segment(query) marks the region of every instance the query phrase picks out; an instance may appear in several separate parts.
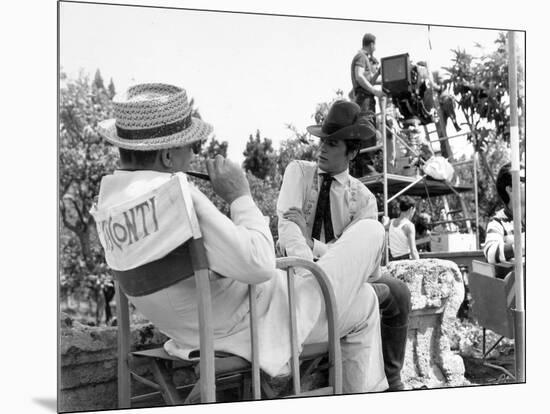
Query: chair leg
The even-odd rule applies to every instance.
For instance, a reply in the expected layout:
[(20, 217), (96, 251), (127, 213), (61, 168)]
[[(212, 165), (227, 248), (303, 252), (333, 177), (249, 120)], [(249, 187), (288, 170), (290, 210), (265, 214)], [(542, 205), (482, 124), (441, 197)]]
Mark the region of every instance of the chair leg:
[(131, 381), (130, 372), (125, 358), (119, 358), (118, 361), (119, 366), (118, 369), (117, 383), (118, 383), (117, 389), (118, 395), (118, 408), (120, 409), (131, 408)]
[(241, 399), (245, 401), (252, 400), (252, 381), (249, 375), (245, 375), (242, 381), (241, 395)]
[(199, 379), (190, 392), (186, 398), (184, 402), (184, 404), (191, 404), (200, 403), (200, 379)]
[(174, 405), (183, 404), (174, 385), (171, 380), (171, 376), (165, 366), (161, 364), (154, 358), (151, 362), (152, 373), (155, 379), (161, 388), (161, 392), (166, 403), (170, 405)]

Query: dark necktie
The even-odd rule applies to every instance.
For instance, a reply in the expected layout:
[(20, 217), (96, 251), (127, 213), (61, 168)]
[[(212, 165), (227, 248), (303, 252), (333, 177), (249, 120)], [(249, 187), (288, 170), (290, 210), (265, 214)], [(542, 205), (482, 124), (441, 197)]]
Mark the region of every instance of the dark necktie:
[(329, 242), (334, 238), (334, 234), (331, 217), (330, 202), (330, 190), (331, 184), (334, 179), (333, 177), (326, 173), (320, 174), (323, 179), (320, 190), (316, 210), (312, 231), (312, 238), (320, 240), (321, 228), (322, 224), (324, 227), (325, 243)]

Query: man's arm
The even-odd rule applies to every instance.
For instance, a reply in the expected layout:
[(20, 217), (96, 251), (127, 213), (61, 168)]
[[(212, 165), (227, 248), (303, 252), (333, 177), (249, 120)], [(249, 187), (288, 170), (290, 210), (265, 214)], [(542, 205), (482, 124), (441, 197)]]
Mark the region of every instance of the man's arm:
[(508, 261), (514, 257), (513, 244), (513, 238), (509, 238), (512, 240), (505, 240), (504, 229), (502, 224), (498, 220), (494, 219), (487, 224), (486, 239), (483, 249), (484, 254), (487, 261), (492, 264), (500, 263)]
[(297, 256), (312, 261), (313, 259), (313, 254), (311, 249), (308, 245), (307, 241), (298, 225), (284, 216), (292, 208), (303, 209), (304, 197), (303, 185), (304, 175), (300, 166), (297, 162), (293, 161), (286, 168), (284, 174), (283, 181), (277, 202), (279, 244), (288, 256)]
[(403, 226), (403, 230), (407, 238), (409, 247), (411, 253), (412, 259), (418, 260), (419, 258), (419, 254), (416, 247), (415, 236), (415, 231), (414, 224), (411, 222)]
[(211, 269), (221, 275), (247, 283), (260, 283), (268, 280), (276, 274), (273, 239), (267, 221), (252, 199), (244, 172), (237, 164), (218, 156), (215, 160), (207, 160), (207, 166), (213, 187), (217, 194), (230, 204), (231, 219), (222, 214), (206, 196), (197, 189), (192, 186), (191, 194), (200, 225)]
[(364, 73), (365, 67), (359, 65), (355, 65), (354, 70), (355, 78), (360, 86), (372, 94), (378, 97), (385, 96), (381, 89), (375, 88), (371, 82), (367, 78)]

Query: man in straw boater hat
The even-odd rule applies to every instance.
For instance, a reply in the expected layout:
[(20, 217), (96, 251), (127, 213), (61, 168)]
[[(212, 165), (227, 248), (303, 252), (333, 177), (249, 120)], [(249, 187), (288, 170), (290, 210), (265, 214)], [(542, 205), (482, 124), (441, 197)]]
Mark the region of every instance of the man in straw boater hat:
[[(378, 221), (376, 198), (360, 181), (349, 174), (349, 162), (356, 156), (363, 141), (372, 140), (377, 133), (373, 126), (360, 112), (360, 107), (355, 103), (341, 100), (332, 104), (322, 125), (315, 125), (307, 128), (310, 133), (321, 139), (316, 162), (293, 161), (286, 168), (277, 205), (279, 238), (279, 247), (288, 255), (314, 260), (323, 268), (329, 268), (335, 276), (333, 284), (352, 295), (341, 298), (345, 303), (337, 302), (344, 316), (363, 306), (380, 306), (382, 343), (385, 373), (391, 390), (403, 389), (400, 372), (403, 365), (410, 308), (410, 292), (404, 283), (388, 275), (381, 275), (380, 263), (384, 249), (384, 228)], [(377, 295), (372, 295), (373, 288)]]
[[(135, 288), (138, 281), (127, 271), (170, 255), (179, 246), (178, 209), (170, 196), (163, 202), (158, 190), (174, 176), (184, 179), (195, 146), (211, 132), (211, 126), (192, 117), (185, 90), (175, 86), (160, 84), (144, 84), (132, 87), (113, 99), (115, 118), (101, 123), (98, 129), (101, 135), (120, 149), (121, 169), (103, 178), (94, 214), (107, 261), (117, 277), (124, 276), (126, 285)], [(273, 239), (266, 221), (251, 197), (248, 183), (240, 166), (218, 155), (214, 160), (206, 160), (213, 190), (230, 205), (231, 218), (226, 217), (195, 187), (188, 183), (190, 198), (196, 212), (210, 268), (221, 277), (211, 281), (215, 350), (230, 352), (250, 360), (250, 340), (247, 291), (247, 284), (258, 284), (259, 350), (261, 368), (272, 377), (289, 373), (290, 348), (285, 273), (276, 269)], [(344, 393), (379, 391), (387, 388), (383, 367), (378, 323), (379, 315), (374, 294), (369, 287), (363, 288), (357, 283), (342, 284), (340, 267), (350, 259), (343, 254), (333, 262), (322, 261), (324, 268), (334, 285), (340, 308), (342, 334)], [(139, 280), (140, 286), (131, 292), (125, 291), (136, 308), (171, 339), (163, 345), (168, 353), (187, 359), (192, 351), (199, 349), (199, 334), (196, 319), (196, 290), (193, 278), (185, 279), (166, 268), (156, 271), (155, 280)], [(299, 345), (327, 336), (326, 319), (317, 283), (311, 276), (296, 279), (298, 331)], [(382, 240), (383, 230), (378, 228), (377, 239)], [(128, 226), (135, 214), (138, 219)], [(117, 213), (120, 221), (111, 220)]]

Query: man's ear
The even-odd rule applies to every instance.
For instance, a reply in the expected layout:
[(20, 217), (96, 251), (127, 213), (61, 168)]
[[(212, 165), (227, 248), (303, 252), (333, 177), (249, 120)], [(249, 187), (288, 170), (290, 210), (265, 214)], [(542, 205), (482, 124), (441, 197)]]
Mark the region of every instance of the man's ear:
[(172, 160), (171, 156), (170, 149), (161, 149), (160, 152), (160, 159), (162, 166), (168, 169), (172, 168)]
[(511, 200), (512, 196), (512, 186), (506, 186), (505, 189)]

